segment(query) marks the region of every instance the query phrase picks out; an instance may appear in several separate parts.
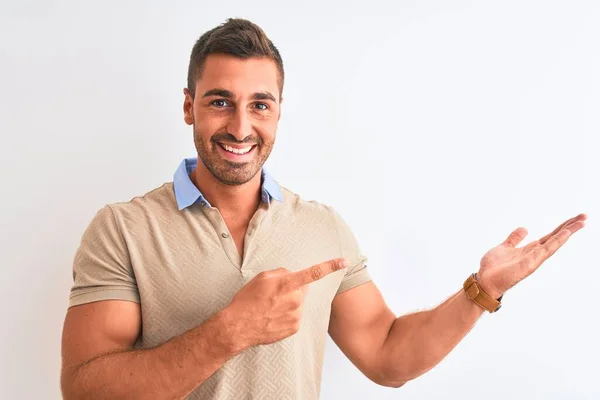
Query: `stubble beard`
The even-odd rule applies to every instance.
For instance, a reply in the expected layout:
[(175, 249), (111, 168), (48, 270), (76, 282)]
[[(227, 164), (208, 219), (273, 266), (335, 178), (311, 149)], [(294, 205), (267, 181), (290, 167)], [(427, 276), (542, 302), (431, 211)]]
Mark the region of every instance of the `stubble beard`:
[(275, 141), (267, 142), (258, 139), (250, 143), (256, 143), (256, 147), (252, 151), (256, 153), (250, 162), (239, 163), (223, 159), (219, 154), (220, 150), (214, 136), (207, 138), (203, 138), (194, 125), (194, 140), (199, 159), (206, 167), (211, 174), (220, 182), (226, 185), (233, 186), (241, 185), (246, 183), (259, 173), (270, 154)]

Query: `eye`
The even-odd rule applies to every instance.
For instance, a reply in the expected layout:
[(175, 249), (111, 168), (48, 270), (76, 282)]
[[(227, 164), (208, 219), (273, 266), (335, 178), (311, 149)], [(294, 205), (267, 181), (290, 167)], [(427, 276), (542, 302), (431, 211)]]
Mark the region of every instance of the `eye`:
[(213, 105), (219, 108), (227, 107), (229, 105), (227, 101), (222, 99), (218, 100), (213, 100), (215, 101), (211, 102), (211, 105)]
[(269, 106), (267, 104), (263, 103), (256, 103), (255, 106), (258, 109), (262, 111), (270, 109), (269, 108)]

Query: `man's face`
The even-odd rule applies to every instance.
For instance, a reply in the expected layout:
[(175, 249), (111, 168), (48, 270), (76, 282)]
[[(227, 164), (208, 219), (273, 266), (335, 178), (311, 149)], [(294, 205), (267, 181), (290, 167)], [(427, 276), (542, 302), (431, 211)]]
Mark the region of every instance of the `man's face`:
[(280, 101), (277, 66), (273, 60), (258, 58), (241, 59), (230, 55), (212, 54), (207, 57), (201, 76), (196, 80), (196, 90), (194, 100), (186, 89), (184, 106), (185, 122), (194, 127), (194, 140), (199, 158), (216, 179), (227, 185), (238, 185), (248, 182), (261, 170), (273, 147), (280, 113)]

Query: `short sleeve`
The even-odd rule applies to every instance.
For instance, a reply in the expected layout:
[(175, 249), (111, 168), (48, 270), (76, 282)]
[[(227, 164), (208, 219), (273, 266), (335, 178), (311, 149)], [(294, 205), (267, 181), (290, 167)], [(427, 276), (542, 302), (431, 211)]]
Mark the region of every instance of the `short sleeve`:
[(102, 300), (122, 300), (140, 302), (139, 294), (126, 244), (120, 231), (111, 206), (107, 205), (98, 211), (83, 234), (80, 245), (75, 254), (73, 265), (73, 282), (69, 302), (69, 307)]
[(367, 258), (362, 253), (355, 237), (350, 228), (341, 215), (333, 210), (335, 221), (340, 243), (342, 257), (347, 258), (349, 265), (343, 279), (337, 291), (337, 294), (372, 280), (369, 274), (366, 266)]

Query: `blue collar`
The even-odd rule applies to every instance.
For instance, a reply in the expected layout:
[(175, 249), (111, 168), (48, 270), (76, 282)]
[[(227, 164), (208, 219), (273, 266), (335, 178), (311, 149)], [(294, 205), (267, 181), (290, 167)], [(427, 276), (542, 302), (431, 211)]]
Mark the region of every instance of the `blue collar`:
[[(181, 162), (176, 171), (173, 179), (174, 191), (179, 210), (186, 208), (199, 201), (210, 208), (210, 204), (190, 179), (189, 175), (197, 165), (197, 158), (186, 158)], [(278, 184), (263, 168), (261, 172), (262, 182), (261, 197), (264, 202), (268, 204), (273, 199), (279, 201), (283, 201), (283, 195)]]

